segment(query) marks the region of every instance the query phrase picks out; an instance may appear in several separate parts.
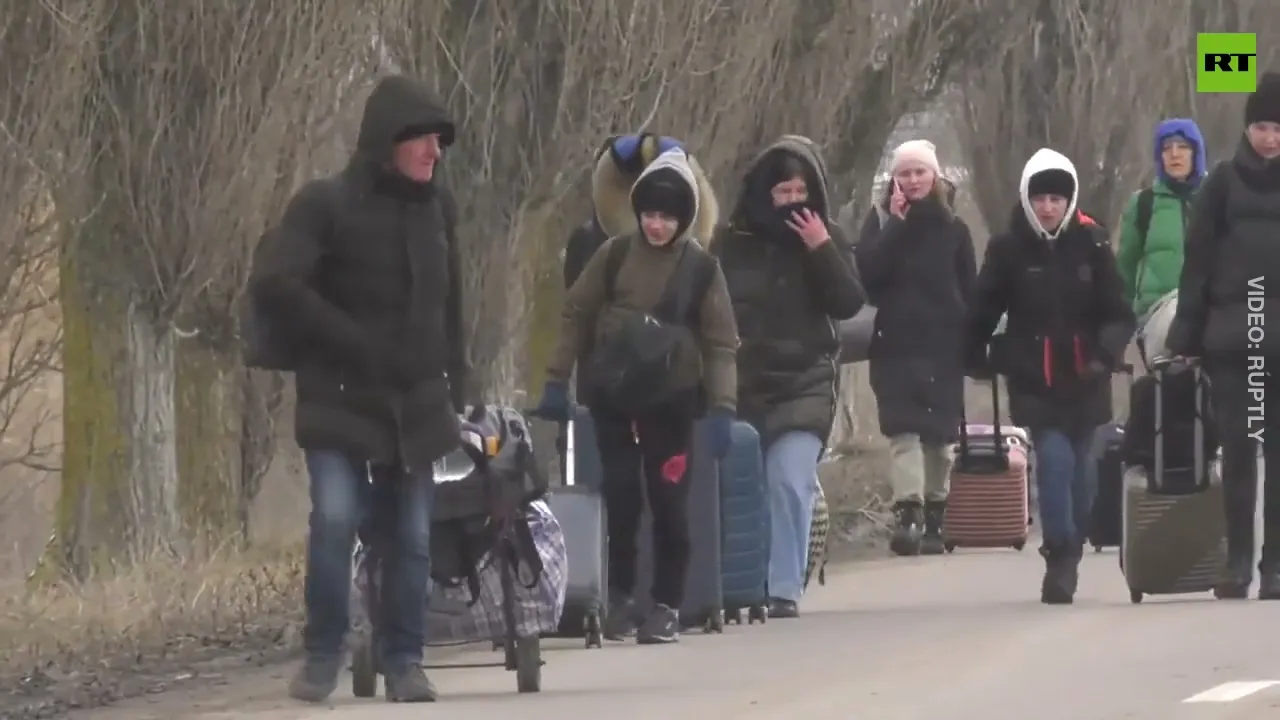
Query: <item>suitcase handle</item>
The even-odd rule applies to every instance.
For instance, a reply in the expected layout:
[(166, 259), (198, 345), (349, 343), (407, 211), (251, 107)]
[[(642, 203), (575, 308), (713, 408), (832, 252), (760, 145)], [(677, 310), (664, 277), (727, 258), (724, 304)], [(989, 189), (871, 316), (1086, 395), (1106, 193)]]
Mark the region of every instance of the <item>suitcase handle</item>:
[[(566, 420), (557, 421), (558, 429), (555, 444), (559, 457), (562, 482), (565, 487), (574, 486), (576, 468), (574, 446), (573, 420), (580, 406), (570, 404)], [(532, 408), (520, 412), (527, 418), (536, 417)]]
[[(992, 400), (993, 418), (992, 422), (994, 438), (1000, 463), (1006, 470), (1008, 466), (1008, 451), (1001, 428), (1000, 415), (1000, 398), (998, 378), (993, 377), (990, 382), (992, 391)], [(959, 453), (961, 458), (969, 456), (970, 445), (967, 428), (967, 410), (962, 402), (959, 435), (960, 439), (959, 446)]]
[(1155, 379), (1155, 431), (1154, 466), (1152, 474), (1148, 478), (1148, 491), (1159, 494), (1163, 489), (1163, 480), (1167, 477), (1164, 465), (1164, 382), (1167, 375), (1174, 371), (1191, 369), (1195, 386), (1195, 413), (1193, 431), (1193, 469), (1196, 491), (1203, 492), (1210, 488), (1210, 458), (1204, 447), (1205, 436), (1204, 425), (1208, 417), (1208, 396), (1205, 390), (1206, 379), (1199, 365), (1181, 359), (1168, 357), (1158, 357), (1151, 360), (1152, 375)]

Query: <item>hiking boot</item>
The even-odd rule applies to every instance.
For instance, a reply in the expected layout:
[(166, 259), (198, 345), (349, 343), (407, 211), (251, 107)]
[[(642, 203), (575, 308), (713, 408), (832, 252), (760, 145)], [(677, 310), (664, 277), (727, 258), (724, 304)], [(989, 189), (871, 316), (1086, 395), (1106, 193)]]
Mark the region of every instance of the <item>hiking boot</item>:
[(1250, 558), (1245, 553), (1229, 553), (1227, 560), (1221, 569), (1214, 590), (1214, 596), (1218, 599), (1247, 599), (1252, 581), (1252, 571)]
[(1258, 594), (1258, 600), (1280, 600), (1280, 563), (1272, 563), (1264, 561), (1259, 567), (1260, 575), (1260, 582)]
[(664, 644), (678, 642), (680, 631), (678, 612), (664, 604), (658, 603), (638, 629), (636, 637), (638, 644)]
[(394, 672), (385, 675), (385, 697), (388, 702), (399, 703), (422, 703), (435, 702), (438, 698), (438, 694), (434, 686), (427, 677), (422, 666), (416, 663)]
[(768, 616), (773, 619), (791, 619), (800, 617), (797, 602), (781, 598), (770, 598)]
[(1040, 553), (1045, 560), (1045, 571), (1042, 582), (1041, 593), (1041, 602), (1049, 605), (1072, 604), (1078, 578), (1078, 560), (1073, 559), (1067, 546), (1041, 546)]
[(635, 602), (631, 597), (620, 596), (610, 600), (609, 609), (603, 628), (603, 637), (608, 640), (615, 641), (621, 641), (636, 631)]
[(921, 517), (922, 513), (920, 503), (912, 501), (903, 501), (895, 504), (894, 511), (896, 524), (890, 543), (890, 548), (893, 553), (899, 556), (914, 556), (920, 553), (922, 537), (921, 528)]
[(335, 691), (342, 663), (341, 655), (331, 656), (308, 655), (302, 666), (289, 682), (288, 693), (291, 698), (304, 702), (313, 703), (323, 702)]
[(942, 533), (943, 521), (945, 510), (945, 501), (941, 500), (927, 501), (924, 507), (923, 518), (924, 529), (920, 544), (920, 555), (939, 555), (945, 553), (945, 545)]

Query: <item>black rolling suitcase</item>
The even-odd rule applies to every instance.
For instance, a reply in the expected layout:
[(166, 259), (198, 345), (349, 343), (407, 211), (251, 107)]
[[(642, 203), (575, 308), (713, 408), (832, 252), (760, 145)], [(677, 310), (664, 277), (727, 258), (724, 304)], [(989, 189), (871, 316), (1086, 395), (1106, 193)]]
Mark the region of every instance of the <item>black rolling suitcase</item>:
[(602, 647), (603, 623), (608, 611), (607, 602), (607, 524), (604, 503), (600, 491), (602, 472), (592, 420), (585, 408), (577, 408), (572, 421), (562, 427), (556, 440), (560, 450), (562, 483), (547, 494), (546, 500), (564, 532), (569, 563), (565, 606), (556, 637), (584, 638), (587, 648)]
[(1124, 473), (1123, 454), (1124, 432), (1123, 426), (1110, 424), (1099, 428), (1094, 439), (1090, 460), (1094, 465), (1097, 488), (1091, 512), (1088, 540), (1097, 553), (1106, 548), (1120, 546), (1122, 532), (1123, 477)]
[[(1153, 364), (1152, 375), (1135, 381), (1132, 393), (1130, 427), (1126, 429), (1126, 463), (1122, 516), (1121, 568), (1130, 591), (1130, 602), (1140, 603), (1145, 595), (1208, 592), (1214, 589), (1226, 548), (1222, 482), (1214, 457), (1217, 445), (1208, 430), (1210, 409), (1201, 370), (1161, 360)], [(1133, 425), (1143, 420), (1152, 421), (1153, 433)], [(1150, 446), (1136, 440), (1139, 436), (1152, 439)]]

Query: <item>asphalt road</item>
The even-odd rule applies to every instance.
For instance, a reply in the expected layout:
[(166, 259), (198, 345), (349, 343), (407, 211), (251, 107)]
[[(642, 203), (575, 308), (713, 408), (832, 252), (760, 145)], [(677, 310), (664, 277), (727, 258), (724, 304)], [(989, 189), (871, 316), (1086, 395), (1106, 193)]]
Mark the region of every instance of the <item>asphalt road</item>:
[[(432, 675), (445, 698), (434, 706), (422, 707), (353, 700), (346, 681), (329, 706), (301, 706), (283, 698), (286, 668), (230, 683), (201, 695), (156, 698), (88, 715), (97, 720), (397, 720), (510, 717), (526, 720), (562, 720), (573, 717), (618, 720), (687, 719), (775, 720), (786, 715), (817, 720), (922, 720), (926, 718), (969, 720), (1219, 720), (1280, 718), (1280, 603), (1216, 602), (1205, 594), (1130, 604), (1113, 552), (1086, 556), (1076, 605), (1050, 608), (1037, 603), (1040, 560), (1031, 548), (1026, 551), (960, 551), (953, 556), (875, 561), (840, 567), (804, 602), (802, 619), (729, 629), (720, 636), (688, 635), (676, 646), (656, 647), (616, 644), (589, 651), (572, 642), (555, 643), (546, 654), (542, 694), (516, 695), (513, 675), (498, 669), (438, 670)], [(492, 659), (488, 651), (475, 651), (474, 658)]]

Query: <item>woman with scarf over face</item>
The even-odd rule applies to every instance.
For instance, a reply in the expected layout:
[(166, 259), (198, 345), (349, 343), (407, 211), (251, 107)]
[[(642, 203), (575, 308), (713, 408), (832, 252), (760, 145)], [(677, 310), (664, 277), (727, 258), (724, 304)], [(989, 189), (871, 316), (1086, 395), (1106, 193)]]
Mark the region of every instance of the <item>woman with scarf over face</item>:
[(975, 252), (968, 226), (953, 212), (954, 186), (942, 177), (934, 145), (925, 139), (904, 143), (893, 152), (890, 167), (892, 176), (882, 201), (864, 222), (856, 252), (858, 266), (871, 303), (878, 308), (870, 352), (871, 383), (877, 399), (881, 433), (890, 439), (896, 522), (891, 548), (897, 555), (940, 554), (944, 549), (941, 532), (951, 464), (951, 449), (963, 414), (964, 356), (963, 323), (972, 295), (976, 274)]
[(826, 165), (813, 141), (799, 136), (784, 136), (765, 150), (750, 167), (728, 226), (718, 229), (711, 250), (719, 258), (727, 280), (741, 343), (738, 352), (738, 417), (750, 423), (759, 431), (764, 448), (771, 517), (771, 551), (768, 583), (772, 617), (798, 617), (798, 600), (803, 592), (810, 526), (817, 488), (817, 466), (834, 419), (837, 396), (837, 358), (839, 347), (835, 321), (852, 317), (863, 306), (864, 298), (844, 236), (830, 218)]

